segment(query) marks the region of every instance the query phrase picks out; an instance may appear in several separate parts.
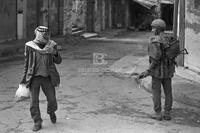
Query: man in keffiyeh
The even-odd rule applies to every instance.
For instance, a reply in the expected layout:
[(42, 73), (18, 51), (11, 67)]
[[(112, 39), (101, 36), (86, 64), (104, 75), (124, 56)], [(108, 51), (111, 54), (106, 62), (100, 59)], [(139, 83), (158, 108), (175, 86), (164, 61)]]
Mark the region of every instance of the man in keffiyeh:
[(56, 86), (59, 86), (60, 82), (60, 78), (57, 70), (55, 64), (59, 64), (63, 61), (60, 55), (57, 50), (57, 43), (52, 40), (50, 40), (50, 33), (48, 28), (44, 26), (40, 26), (35, 29), (35, 39), (32, 41), (27, 42), (25, 45), (25, 56), (24, 75), (22, 80), (20, 84), (25, 84), (30, 90), (30, 108), (31, 116), (34, 121), (33, 131), (37, 131), (41, 129), (42, 127), (42, 120), (39, 107), (39, 97), (40, 87), (41, 87), (44, 93), (47, 98), (48, 103), (47, 112), (50, 116), (51, 121), (54, 125), (56, 122), (56, 117), (55, 112), (57, 109), (57, 103), (55, 89)]

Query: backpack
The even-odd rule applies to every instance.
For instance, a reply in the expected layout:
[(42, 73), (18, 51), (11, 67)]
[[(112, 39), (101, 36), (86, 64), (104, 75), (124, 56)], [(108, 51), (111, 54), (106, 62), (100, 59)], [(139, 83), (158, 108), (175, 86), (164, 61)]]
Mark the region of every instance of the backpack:
[(148, 46), (148, 53), (150, 57), (156, 60), (160, 60), (164, 58), (166, 59), (166, 58), (170, 60), (174, 60), (180, 53), (180, 49), (179, 42), (176, 38), (173, 37), (168, 35), (163, 35), (165, 36), (155, 36), (150, 39), (150, 42)]
[(177, 40), (177, 39), (173, 37), (169, 37), (169, 39), (167, 43), (168, 43), (167, 47), (164, 48), (164, 54), (167, 59), (175, 59), (180, 53), (180, 49), (179, 40)]

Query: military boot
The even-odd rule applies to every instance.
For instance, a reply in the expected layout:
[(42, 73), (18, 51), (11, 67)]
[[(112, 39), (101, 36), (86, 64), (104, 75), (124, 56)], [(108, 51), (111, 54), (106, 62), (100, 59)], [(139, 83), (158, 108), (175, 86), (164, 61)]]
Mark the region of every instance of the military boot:
[(156, 120), (161, 121), (162, 120), (162, 116), (161, 112), (156, 112), (150, 116), (151, 118)]
[(163, 119), (165, 120), (169, 120), (167, 121), (171, 120), (170, 112), (166, 111), (165, 111), (163, 115)]

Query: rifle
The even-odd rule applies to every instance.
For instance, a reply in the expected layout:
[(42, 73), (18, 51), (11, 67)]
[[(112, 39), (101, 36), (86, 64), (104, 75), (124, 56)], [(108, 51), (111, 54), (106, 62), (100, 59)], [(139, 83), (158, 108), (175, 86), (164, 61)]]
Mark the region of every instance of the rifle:
[(188, 49), (184, 49), (180, 51), (179, 54), (180, 55), (181, 54), (186, 55), (184, 54), (189, 54), (187, 50)]

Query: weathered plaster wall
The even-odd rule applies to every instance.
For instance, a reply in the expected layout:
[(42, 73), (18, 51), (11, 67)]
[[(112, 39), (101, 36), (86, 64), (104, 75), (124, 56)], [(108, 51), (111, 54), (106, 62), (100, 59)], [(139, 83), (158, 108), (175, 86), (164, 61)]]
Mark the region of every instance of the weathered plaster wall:
[(59, 7), (58, 0), (49, 0), (49, 18), (48, 16), (49, 22), (49, 26), (51, 30), (51, 34), (54, 35), (55, 35), (59, 34), (59, 17), (58, 12), (59, 14), (58, 9), (59, 8), (58, 5)]
[(71, 32), (72, 24), (76, 25), (81, 28), (85, 28), (85, 23), (86, 7), (86, 1), (84, 0), (64, 0), (64, 27), (63, 31), (65, 35), (66, 32)]
[(193, 69), (197, 69), (199, 72), (200, 68), (200, 58), (199, 60), (200, 54), (200, 4), (199, 0), (186, 0), (186, 20), (185, 37), (185, 46), (189, 53), (189, 55), (186, 55), (185, 58), (185, 62), (186, 66), (188, 66)]
[(107, 28), (109, 28), (109, 25), (111, 27), (109, 24), (111, 20), (109, 20), (110, 14), (111, 14), (111, 10), (110, 10), (106, 8), (111, 8), (110, 1), (112, 0), (107, 1), (109, 0), (95, 0), (95, 19), (94, 17), (95, 24), (94, 26), (95, 32), (99, 32), (106, 29)]
[(16, 20), (17, 20), (16, 17), (16, 13), (17, 9), (16, 8), (16, 3), (17, 5), (16, 1), (10, 0), (1, 0), (0, 3), (0, 41), (10, 40), (11, 39), (15, 39), (16, 37), (16, 23), (17, 25)]
[[(70, 34), (72, 25), (73, 24), (84, 29), (86, 28), (86, 18), (87, 4), (86, 0), (64, 0), (64, 33), (69, 32)], [(111, 8), (111, 5), (109, 5), (111, 0), (94, 0), (94, 31), (97, 32), (104, 30), (110, 26), (111, 24), (111, 18), (110, 13), (111, 15), (111, 10), (105, 8)]]
[(28, 38), (33, 38), (34, 36), (34, 30), (37, 26), (37, 2), (32, 0), (27, 0), (27, 5), (26, 18), (27, 22), (26, 20), (26, 30), (27, 28), (26, 33)]
[(94, 18), (95, 16), (94, 21), (94, 28), (95, 32), (97, 32), (101, 31), (102, 19), (101, 20), (102, 12), (102, 0), (95, 0), (95, 14)]

